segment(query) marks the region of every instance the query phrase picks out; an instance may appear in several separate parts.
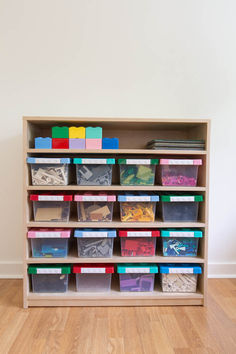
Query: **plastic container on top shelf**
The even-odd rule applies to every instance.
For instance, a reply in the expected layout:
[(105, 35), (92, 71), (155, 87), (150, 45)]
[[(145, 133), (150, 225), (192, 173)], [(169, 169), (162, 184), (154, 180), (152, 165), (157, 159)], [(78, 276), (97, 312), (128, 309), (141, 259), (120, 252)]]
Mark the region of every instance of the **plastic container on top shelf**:
[(78, 292), (106, 292), (110, 291), (111, 287), (111, 283), (112, 273), (114, 273), (114, 264), (80, 264), (73, 266), (73, 271), (76, 275), (76, 287)]
[(126, 257), (146, 257), (155, 256), (156, 246), (156, 237), (160, 236), (160, 230), (142, 229), (127, 229), (125, 230), (119, 230), (119, 234), (121, 245), (121, 256)]
[(196, 186), (198, 177), (198, 167), (203, 164), (201, 159), (160, 159), (160, 165), (158, 169), (158, 181), (161, 185), (166, 186)]
[(61, 264), (41, 264), (39, 265), (30, 265), (28, 268), (28, 272), (31, 276), (32, 284), (32, 291), (35, 293), (62, 293), (68, 291), (68, 276), (71, 272), (71, 268), (69, 265)]
[(109, 158), (73, 158), (73, 162), (76, 166), (77, 185), (86, 185), (90, 186), (95, 185), (107, 186), (111, 185), (112, 181), (112, 168), (115, 163), (115, 159)]
[(31, 173), (32, 185), (68, 185), (69, 181), (69, 165), (71, 162), (71, 158), (40, 158), (28, 157), (27, 162), (31, 167)]
[(162, 244), (163, 252), (163, 256), (171, 257), (175, 256), (178, 257), (196, 257), (198, 249), (199, 238), (203, 238), (202, 237), (203, 232), (201, 230), (187, 229), (167, 229), (161, 230)]
[(200, 265), (196, 264), (162, 264), (159, 268), (161, 280), (161, 286), (163, 292), (184, 293), (195, 293), (197, 288), (197, 284), (198, 274), (202, 274), (202, 269)]
[(68, 222), (70, 214), (70, 203), (72, 200), (72, 195), (62, 195), (56, 194), (58, 195), (50, 194), (30, 194), (30, 200), (33, 201), (34, 221), (41, 222)]
[(113, 205), (116, 200), (116, 195), (111, 195), (100, 193), (101, 194), (83, 193), (85, 194), (75, 195), (74, 199), (77, 203), (78, 221), (83, 222), (111, 222), (113, 217)]
[(113, 247), (114, 239), (116, 236), (116, 229), (76, 229), (74, 235), (77, 239), (78, 257), (85, 258), (111, 258), (113, 254)]
[(157, 165), (159, 160), (155, 159), (118, 159), (118, 163), (120, 166), (120, 184), (122, 185), (126, 185), (130, 186), (135, 185), (154, 185), (156, 165)]
[(148, 292), (153, 291), (154, 287), (155, 274), (158, 273), (158, 267), (156, 264), (136, 263), (127, 263), (123, 264), (117, 264), (117, 273), (119, 273), (120, 285), (120, 291), (137, 292)]
[(181, 195), (176, 194), (176, 195), (161, 195), (162, 208), (162, 212), (163, 220), (166, 221), (177, 222), (175, 221), (194, 222), (198, 221), (198, 216), (199, 202), (203, 201), (203, 195)]
[(159, 196), (155, 194), (151, 193), (147, 194), (143, 193), (138, 193), (134, 194), (126, 193), (122, 195), (118, 195), (118, 200), (120, 203), (120, 216), (122, 222), (154, 222), (155, 220), (156, 202), (160, 201), (159, 200)]
[(60, 258), (67, 257), (68, 253), (68, 240), (71, 234), (71, 229), (52, 228), (48, 229), (42, 228), (36, 228), (28, 230), (28, 237), (31, 241), (32, 257), (45, 258)]

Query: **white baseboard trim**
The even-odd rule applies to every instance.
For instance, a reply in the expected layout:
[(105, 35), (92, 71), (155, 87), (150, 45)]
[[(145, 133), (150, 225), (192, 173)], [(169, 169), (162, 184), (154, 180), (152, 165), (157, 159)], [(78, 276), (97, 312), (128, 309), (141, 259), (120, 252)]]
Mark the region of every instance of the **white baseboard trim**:
[(236, 278), (236, 262), (220, 262), (216, 263), (210, 262), (208, 265), (208, 278)]
[(23, 262), (21, 261), (0, 261), (0, 278), (3, 279), (19, 279), (23, 278), (23, 273), (22, 268)]
[[(236, 262), (232, 262), (228, 263), (224, 262), (219, 262), (217, 263), (209, 263), (208, 266), (208, 278), (236, 278)], [(22, 271), (22, 261), (0, 261), (0, 279), (19, 279), (23, 278)], [(186, 261), (187, 263), (187, 258)]]

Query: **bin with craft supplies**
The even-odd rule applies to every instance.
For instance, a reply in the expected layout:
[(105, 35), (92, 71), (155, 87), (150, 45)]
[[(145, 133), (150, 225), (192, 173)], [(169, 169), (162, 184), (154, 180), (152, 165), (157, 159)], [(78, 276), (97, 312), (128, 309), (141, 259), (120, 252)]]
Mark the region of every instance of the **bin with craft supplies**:
[(195, 293), (197, 289), (197, 285), (198, 275), (202, 273), (202, 269), (200, 265), (196, 264), (163, 264), (159, 266), (162, 291), (164, 292), (183, 293)]
[(199, 202), (203, 201), (203, 195), (179, 195), (161, 195), (162, 209), (162, 213), (163, 221), (168, 221), (173, 222), (178, 221), (191, 222), (195, 222), (198, 220), (198, 216)]
[(41, 222), (68, 222), (70, 215), (70, 203), (72, 200), (72, 195), (63, 195), (59, 194), (55, 195), (51, 194), (31, 194), (30, 199), (33, 203), (34, 221)]
[(76, 287), (78, 292), (106, 292), (110, 291), (111, 287), (111, 283), (112, 275), (114, 272), (114, 264), (98, 264), (94, 263), (92, 264), (79, 264), (73, 266), (73, 271), (76, 275)]
[(113, 254), (113, 247), (114, 239), (116, 236), (116, 229), (76, 229), (74, 235), (77, 239), (78, 257), (85, 258), (111, 258)]
[(121, 256), (126, 257), (146, 257), (155, 256), (156, 246), (156, 238), (160, 236), (160, 230), (144, 229), (127, 229), (125, 230), (119, 230), (119, 234), (121, 245)]
[(198, 177), (198, 167), (203, 164), (201, 159), (160, 159), (160, 165), (158, 168), (158, 172), (157, 174), (159, 183), (164, 186), (196, 186)]
[(116, 200), (116, 195), (111, 195), (100, 193), (101, 194), (83, 193), (85, 194), (74, 195), (74, 199), (77, 203), (78, 221), (83, 222), (111, 222), (113, 217), (113, 205)]
[(197, 255), (199, 240), (202, 236), (203, 232), (201, 230), (187, 229), (161, 229), (162, 244), (163, 256), (171, 257), (175, 256), (184, 257), (196, 257)]
[(68, 240), (71, 234), (71, 229), (51, 228), (36, 228), (28, 230), (28, 237), (31, 243), (32, 257), (41, 258), (60, 258), (67, 257), (68, 253)]
[(34, 265), (30, 265), (28, 268), (28, 272), (31, 276), (32, 286), (32, 291), (35, 293), (65, 293), (68, 289), (68, 279), (70, 272), (71, 274), (71, 269), (70, 265), (60, 264), (38, 264)]
[(122, 222), (154, 222), (155, 220), (156, 203), (159, 201), (159, 196), (155, 194), (135, 193), (137, 194), (126, 193), (118, 196), (118, 200), (120, 203), (120, 217)]
[(73, 158), (73, 162), (76, 166), (77, 185), (86, 185), (90, 186), (95, 185), (100, 186), (107, 186), (111, 185), (112, 181), (112, 168), (115, 163), (115, 159), (111, 158)]
[(31, 173), (32, 185), (68, 185), (69, 181), (69, 165), (71, 162), (71, 158), (42, 158), (28, 157), (27, 162), (31, 167)]
[(148, 263), (126, 263), (122, 264), (117, 264), (117, 273), (119, 274), (120, 286), (120, 291), (125, 292), (148, 292), (153, 291), (154, 288), (155, 274), (158, 273), (158, 267), (156, 264)]
[(120, 166), (120, 184), (122, 185), (126, 185), (130, 186), (134, 185), (154, 185), (155, 178), (156, 164), (157, 166), (159, 160), (157, 159), (118, 159), (118, 163)]

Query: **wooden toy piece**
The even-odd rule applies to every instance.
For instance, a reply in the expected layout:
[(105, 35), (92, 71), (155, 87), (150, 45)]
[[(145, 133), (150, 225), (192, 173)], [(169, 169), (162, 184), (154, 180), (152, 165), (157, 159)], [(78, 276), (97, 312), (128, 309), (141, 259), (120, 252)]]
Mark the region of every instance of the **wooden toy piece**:
[(86, 149), (94, 150), (98, 149), (102, 149), (102, 139), (86, 139)]
[(55, 149), (69, 149), (69, 139), (57, 138), (53, 138), (52, 141), (52, 148)]
[(102, 128), (100, 127), (86, 127), (86, 139), (102, 139)]
[(85, 139), (74, 138), (70, 138), (69, 141), (69, 148), (72, 149), (85, 149)]
[(52, 138), (48, 137), (42, 138), (44, 137), (39, 137), (35, 138), (35, 149), (52, 149)]
[(52, 138), (67, 139), (69, 138), (69, 128), (67, 127), (63, 127), (56, 126), (52, 127)]
[(119, 139), (117, 138), (103, 138), (102, 141), (102, 149), (119, 149)]
[(69, 138), (72, 139), (85, 139), (85, 127), (69, 127)]

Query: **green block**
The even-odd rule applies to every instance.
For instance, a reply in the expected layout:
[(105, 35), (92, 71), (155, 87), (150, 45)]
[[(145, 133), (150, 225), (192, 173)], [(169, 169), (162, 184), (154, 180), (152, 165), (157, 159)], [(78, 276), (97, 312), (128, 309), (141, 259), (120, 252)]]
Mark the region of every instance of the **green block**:
[(62, 127), (54, 126), (56, 127), (52, 127), (52, 138), (69, 138), (69, 128), (67, 127)]
[(102, 139), (102, 128), (100, 127), (86, 127), (86, 139)]

